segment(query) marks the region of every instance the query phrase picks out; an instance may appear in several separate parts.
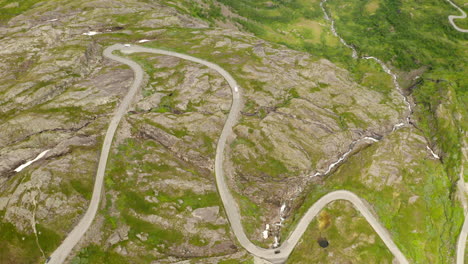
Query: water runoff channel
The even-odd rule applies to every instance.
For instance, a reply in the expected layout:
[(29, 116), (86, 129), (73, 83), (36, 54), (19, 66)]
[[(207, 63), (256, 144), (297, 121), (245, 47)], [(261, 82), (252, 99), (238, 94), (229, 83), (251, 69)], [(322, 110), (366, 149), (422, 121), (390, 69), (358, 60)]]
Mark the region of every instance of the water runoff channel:
[[(325, 7), (327, 0), (321, 0), (320, 5), (325, 19), (330, 22), (330, 25), (333, 35), (337, 37), (341, 43), (352, 51), (352, 58), (357, 59), (373, 60), (379, 64), (384, 72), (388, 74), (392, 78), (393, 84), (395, 88), (401, 96), (406, 106), (407, 110), (403, 122), (396, 123), (393, 127), (392, 132), (406, 126), (414, 126), (411, 121), (411, 115), (413, 112), (413, 108), (408, 98), (404, 93), (402, 88), (399, 83), (397, 75), (382, 61), (380, 59), (373, 56), (364, 56), (360, 57), (355, 47), (347, 43), (338, 33), (335, 26), (335, 22), (331, 16), (327, 11)], [(326, 176), (338, 166), (345, 161), (359, 143), (365, 143), (372, 144), (381, 140), (381, 137), (369, 136), (365, 136), (352, 142), (349, 146), (348, 150), (344, 153), (335, 161), (331, 163), (325, 171), (317, 171), (309, 176), (311, 177)], [(280, 220), (275, 223), (280, 229), (285, 218), (284, 214), (285, 210), (286, 202), (283, 202), (280, 210), (279, 219)], [(441, 159), (427, 143), (426, 147), (430, 154), (436, 159)], [(278, 236), (275, 236), (273, 247), (277, 247), (280, 246), (280, 240)], [(267, 224), (264, 233), (269, 230), (270, 226)]]

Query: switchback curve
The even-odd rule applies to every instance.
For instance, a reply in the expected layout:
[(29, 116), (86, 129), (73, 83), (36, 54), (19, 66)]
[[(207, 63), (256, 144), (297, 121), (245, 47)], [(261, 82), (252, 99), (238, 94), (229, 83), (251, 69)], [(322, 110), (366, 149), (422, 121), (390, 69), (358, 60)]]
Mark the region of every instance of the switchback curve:
[(172, 56), (202, 64), (220, 73), (227, 81), (232, 91), (233, 100), (231, 108), (217, 144), (215, 162), (215, 170), (217, 187), (233, 232), (241, 245), (252, 254), (274, 263), (284, 263), (296, 245), (309, 224), (326, 205), (335, 200), (345, 200), (351, 202), (354, 206), (365, 218), (401, 264), (407, 264), (408, 261), (392, 240), (388, 232), (380, 223), (363, 201), (356, 195), (351, 192), (343, 190), (332, 192), (322, 197), (313, 205), (308, 210), (295, 229), (280, 247), (273, 249), (266, 249), (256, 246), (248, 239), (242, 226), (240, 212), (236, 202), (230, 191), (225, 179), (223, 168), (224, 151), (228, 136), (232, 134), (232, 129), (240, 113), (241, 101), (241, 90), (232, 76), (219, 66), (213, 63), (187, 55), (169, 51), (135, 46), (116, 44), (105, 49), (103, 56), (130, 66), (136, 75), (132, 86), (113, 116), (105, 137), (100, 158), (90, 205), (84, 216), (62, 243), (52, 254), (48, 263), (58, 264), (63, 262), (88, 229), (96, 215), (103, 185), (104, 174), (110, 148), (115, 132), (120, 121), (127, 110), (143, 80), (143, 70), (138, 64), (129, 59), (113, 55), (112, 51), (119, 50), (124, 53), (145, 52)]
[(447, 0), (451, 5), (461, 12), (462, 15), (449, 15), (448, 17), (449, 21), (456, 30), (460, 32), (467, 33), (468, 33), (468, 31), (467, 29), (463, 29), (457, 26), (454, 21), (456, 19), (463, 19), (467, 18), (467, 15), (463, 10), (450, 0)]

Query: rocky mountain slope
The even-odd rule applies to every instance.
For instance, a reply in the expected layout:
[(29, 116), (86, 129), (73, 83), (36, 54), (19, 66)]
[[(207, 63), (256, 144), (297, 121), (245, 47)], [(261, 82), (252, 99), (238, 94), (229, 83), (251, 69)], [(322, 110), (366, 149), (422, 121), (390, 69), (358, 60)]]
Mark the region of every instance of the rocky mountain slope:
[[(294, 49), (246, 32), (244, 18), (226, 5), (212, 1), (115, 1), (105, 0), (42, 2), (29, 0), (23, 2), (1, 1), (0, 7), (6, 14), (1, 16), (2, 48), (0, 52), (0, 228), (0, 263), (41, 263), (57, 247), (85, 211), (90, 198), (102, 140), (111, 115), (132, 82), (133, 75), (130, 68), (102, 58), (102, 48), (115, 43), (132, 43), (187, 53), (219, 64), (234, 76), (244, 91), (242, 116), (235, 128), (226, 156), (227, 178), (242, 210), (244, 226), (251, 240), (262, 246), (270, 247), (287, 235), (307, 206), (329, 190), (343, 188), (355, 191), (369, 202), (404, 252), (416, 263), (448, 263), (454, 245), (451, 236), (460, 225), (461, 211), (451, 197), (448, 178), (439, 160), (432, 156), (423, 133), (410, 126), (394, 131), (394, 126), (406, 119), (408, 112), (402, 95), (394, 88), (391, 77), (372, 61), (356, 60), (350, 65), (323, 55), (325, 48), (317, 52)], [(240, 247), (232, 234), (216, 191), (213, 168), (216, 143), (231, 103), (230, 90), (222, 77), (205, 67), (170, 57), (143, 54), (129, 56), (145, 69), (145, 84), (119, 127), (112, 149), (106, 173), (104, 196), (98, 216), (83, 240), (68, 259), (68, 263), (179, 263), (186, 260), (192, 263), (252, 263), (253, 259)], [(293, 255), (291, 261), (358, 261), (393, 261), (369, 228), (344, 203), (335, 203), (327, 210), (333, 221), (331, 229), (311, 230)], [(342, 51), (342, 46), (321, 17), (312, 27), (319, 27), (324, 45)], [(330, 236), (329, 259), (320, 247), (306, 245), (306, 238), (318, 239), (316, 234)], [(17, 173), (14, 169), (48, 149), (43, 158)], [(355, 235), (346, 224), (356, 218), (356, 226), (364, 235)], [(350, 155), (343, 165), (329, 169), (345, 152)], [(414, 84), (415, 76), (405, 76), (406, 85)], [(313, 260), (308, 257), (310, 250), (317, 253)], [(428, 246), (414, 249), (415, 244)]]

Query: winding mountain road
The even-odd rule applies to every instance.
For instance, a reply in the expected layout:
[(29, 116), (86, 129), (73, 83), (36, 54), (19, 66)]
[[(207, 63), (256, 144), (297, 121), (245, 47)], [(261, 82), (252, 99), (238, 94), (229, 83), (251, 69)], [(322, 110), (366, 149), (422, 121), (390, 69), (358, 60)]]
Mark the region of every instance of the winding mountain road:
[(247, 237), (241, 223), (241, 215), (236, 202), (230, 191), (225, 179), (223, 169), (224, 151), (228, 136), (229, 137), (241, 111), (241, 90), (233, 77), (219, 66), (210, 62), (187, 55), (169, 51), (135, 46), (116, 44), (105, 49), (103, 56), (130, 66), (135, 74), (134, 82), (113, 116), (105, 136), (100, 158), (90, 205), (83, 217), (57, 249), (53, 253), (47, 263), (62, 264), (71, 251), (83, 236), (90, 226), (96, 215), (102, 190), (105, 169), (112, 141), (120, 120), (127, 111), (143, 80), (143, 70), (137, 63), (129, 59), (113, 55), (112, 52), (118, 50), (124, 53), (144, 52), (172, 56), (202, 64), (220, 73), (226, 80), (231, 88), (233, 98), (231, 108), (217, 144), (215, 163), (215, 170), (217, 187), (220, 195), (229, 221), (233, 231), (239, 242), (250, 253), (273, 263), (284, 263), (307, 228), (309, 224), (326, 205), (333, 201), (344, 200), (351, 202), (358, 211), (362, 214), (396, 258), (402, 264), (408, 264), (407, 260), (395, 244), (387, 230), (382, 226), (364, 202), (356, 195), (351, 192), (342, 190), (332, 192), (324, 196), (313, 205), (299, 222), (296, 228), (279, 248), (271, 249), (264, 249), (253, 244)]
[(448, 17), (449, 21), (456, 30), (460, 32), (467, 33), (468, 33), (468, 30), (466, 29), (459, 28), (454, 22), (454, 19), (462, 19), (467, 18), (467, 15), (463, 10), (450, 0), (447, 0), (450, 4), (460, 11), (462, 15), (457, 15), (459, 16), (453, 15), (449, 15)]
[(466, 194), (468, 194), (468, 190), (466, 184), (464, 180), (464, 171), (465, 161), (468, 161), (468, 152), (467, 145), (465, 140), (463, 140), (462, 145), (462, 156), (459, 177), (458, 185), (459, 193), (461, 197), (461, 200), (464, 210), (465, 219), (457, 241), (456, 264), (465, 264), (465, 256), (466, 244), (468, 233), (468, 203), (466, 198)]
[(135, 62), (112, 54), (113, 51), (123, 49), (124, 45), (114, 45), (104, 49), (104, 56), (110, 59), (126, 64), (131, 67), (134, 72), (134, 80), (127, 94), (113, 115), (105, 136), (101, 152), (97, 170), (93, 192), (89, 207), (83, 217), (57, 249), (53, 253), (47, 263), (62, 264), (73, 248), (79, 241), (88, 229), (95, 217), (99, 205), (103, 184), (104, 175), (108, 157), (112, 141), (120, 120), (127, 111), (130, 104), (134, 98), (143, 80), (143, 71), (139, 65)]
[[(105, 170), (112, 141), (118, 125), (132, 102), (143, 80), (143, 70), (137, 63), (129, 59), (113, 55), (113, 51), (119, 50), (124, 53), (145, 52), (172, 56), (202, 64), (218, 72), (225, 78), (231, 88), (233, 99), (229, 114), (217, 144), (215, 163), (215, 170), (217, 187), (220, 195), (229, 221), (233, 231), (239, 242), (245, 249), (254, 255), (274, 263), (284, 263), (287, 259), (310, 223), (324, 207), (332, 201), (341, 200), (349, 201), (365, 218), (380, 237), (398, 261), (402, 264), (410, 263), (394, 243), (389, 233), (380, 223), (363, 200), (351, 192), (342, 190), (329, 193), (318, 200), (307, 212), (299, 222), (296, 228), (284, 242), (277, 249), (264, 249), (253, 244), (247, 237), (241, 223), (241, 216), (236, 202), (230, 191), (225, 179), (223, 169), (224, 151), (228, 136), (232, 134), (232, 129), (236, 122), (241, 109), (241, 90), (233, 77), (219, 66), (213, 63), (187, 55), (169, 51), (126, 45), (116, 44), (104, 49), (104, 56), (108, 58), (130, 66), (134, 72), (134, 80), (128, 92), (115, 112), (112, 118), (106, 133), (101, 152), (92, 196), (89, 207), (83, 217), (57, 249), (53, 253), (47, 263), (59, 264), (64, 262), (67, 257), (89, 228), (96, 215), (99, 205), (103, 184)], [(457, 264), (463, 264), (466, 239), (468, 232), (468, 217), (464, 223), (457, 245)], [(468, 15), (452, 1), (446, 0), (453, 6), (461, 12), (460, 16), (450, 15), (448, 18), (453, 27), (460, 32), (468, 33), (468, 30), (460, 28), (454, 23), (454, 19), (464, 19)], [(459, 182), (460, 189), (466, 190), (463, 179)], [(465, 212), (468, 212), (465, 200), (464, 202)], [(322, 8), (325, 0), (321, 2)], [(324, 9), (326, 18), (328, 17)]]

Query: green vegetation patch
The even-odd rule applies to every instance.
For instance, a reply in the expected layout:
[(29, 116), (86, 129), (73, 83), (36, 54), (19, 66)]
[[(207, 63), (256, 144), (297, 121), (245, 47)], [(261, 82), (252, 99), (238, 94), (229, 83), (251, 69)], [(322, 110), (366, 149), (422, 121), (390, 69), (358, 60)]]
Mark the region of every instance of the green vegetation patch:
[(79, 252), (76, 257), (73, 258), (71, 262), (73, 264), (94, 264), (107, 263), (124, 264), (129, 263), (129, 260), (122, 256), (114, 252), (110, 251), (104, 251), (100, 246), (95, 244), (91, 244)]
[[(450, 4), (445, 1), (430, 0), (423, 3), (412, 1), (390, 0), (380, 0), (373, 15), (362, 15), (362, 10), (366, 9), (371, 2), (363, 1), (338, 1), (332, 0), (327, 2), (327, 7), (335, 20), (338, 33), (350, 44), (356, 47), (359, 52), (375, 56), (397, 68), (401, 71), (409, 71), (419, 69), (424, 69), (417, 78), (413, 73), (401, 80), (407, 86), (411, 86), (411, 91), (416, 103), (414, 115), (418, 126), (423, 129), (427, 138), (442, 150), (445, 168), (453, 184), (457, 180), (461, 162), (461, 143), (463, 136), (460, 132), (466, 122), (468, 115), (466, 111), (468, 107), (468, 88), (466, 60), (459, 58), (466, 58), (466, 47), (468, 36), (457, 31), (450, 25), (447, 16), (457, 12)], [(407, 79), (410, 75), (414, 79)], [(437, 109), (446, 109), (438, 112)]]
[(1, 0), (0, 3), (1, 13), (0, 20), (0, 24), (5, 24), (12, 18), (16, 16), (21, 14), (29, 9), (36, 4), (41, 2), (41, 0), (23, 0), (19, 1), (11, 0)]
[[(199, 247), (207, 247), (212, 241), (198, 234), (185, 233), (183, 227), (186, 219), (192, 217), (191, 213), (194, 209), (216, 206), (223, 207), (216, 191), (207, 190), (200, 193), (186, 187), (182, 188), (173, 184), (165, 185), (164, 180), (185, 181), (201, 181), (193, 184), (204, 184), (205, 180), (198, 178), (205, 173), (200, 173), (198, 168), (182, 161), (168, 152), (164, 147), (151, 140), (136, 138), (129, 138), (117, 147), (110, 160), (106, 175), (106, 187), (113, 192), (119, 193), (114, 200), (110, 194), (108, 195), (108, 203), (102, 213), (106, 216), (105, 229), (109, 232), (123, 225), (129, 226), (129, 240), (145, 250), (156, 250), (160, 253), (165, 254), (171, 252), (171, 248), (188, 244)], [(139, 263), (146, 263), (151, 260), (155, 260), (155, 256), (150, 253), (138, 251), (135, 261)], [(207, 223), (202, 223), (195, 228), (207, 228), (211, 230), (224, 229), (228, 232), (229, 228), (223, 224), (222, 225), (210, 223), (211, 226), (207, 227)], [(159, 222), (150, 222), (144, 217), (158, 216)], [(136, 235), (147, 234), (147, 239), (141, 240)], [(147, 188), (154, 183), (162, 188)], [(124, 246), (129, 242), (125, 241), (118, 244)]]
[[(403, 129), (385, 139), (388, 142), (379, 142), (350, 157), (335, 173), (328, 178), (324, 184), (311, 186), (297, 210), (292, 216), (287, 219), (283, 235), (287, 236), (299, 219), (312, 204), (325, 194), (334, 190), (343, 189), (351, 191), (366, 200), (374, 209), (381, 222), (389, 231), (397, 245), (412, 263), (450, 263), (455, 252), (454, 247), (463, 219), (463, 213), (461, 208), (451, 200), (451, 183), (443, 167), (439, 162), (429, 159), (429, 153), (417, 146), (419, 142), (412, 140), (408, 140), (404, 143), (414, 147), (410, 153), (395, 153), (390, 150), (389, 145), (403, 144), (400, 135), (409, 132)], [(398, 168), (398, 172), (389, 173), (386, 169), (385, 161), (406, 165)], [(372, 174), (370, 168), (378, 167), (380, 171), (377, 176)], [(413, 158), (405, 161), (405, 154)], [(388, 152), (381, 151), (388, 148)], [(394, 180), (390, 183), (392, 176)]]
[[(287, 263), (340, 263), (346, 261), (350, 261), (353, 263), (392, 263), (393, 256), (384, 243), (358, 211), (354, 209), (350, 203), (343, 201), (338, 201), (330, 204), (312, 221), (296, 247), (290, 256)], [(329, 245), (323, 248), (318, 244), (319, 240), (325, 241)]]
[(14, 225), (10, 223), (0, 222), (0, 262), (5, 264), (22, 263), (33, 263), (37, 262), (37, 260), (42, 258), (41, 253), (36, 243), (36, 239), (33, 233), (29, 234), (22, 233), (17, 230)]

